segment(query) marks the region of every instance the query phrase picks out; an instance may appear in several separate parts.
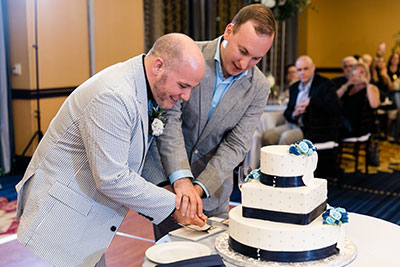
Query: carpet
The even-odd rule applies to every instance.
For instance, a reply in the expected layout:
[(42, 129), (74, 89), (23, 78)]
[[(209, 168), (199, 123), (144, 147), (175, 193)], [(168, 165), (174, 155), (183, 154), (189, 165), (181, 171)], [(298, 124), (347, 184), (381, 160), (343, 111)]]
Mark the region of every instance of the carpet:
[(17, 233), (17, 229), (19, 223), (15, 221), (16, 217), (16, 208), (17, 202), (16, 200), (10, 201), (6, 198), (4, 197), (0, 197), (0, 243), (2, 238), (5, 238)]

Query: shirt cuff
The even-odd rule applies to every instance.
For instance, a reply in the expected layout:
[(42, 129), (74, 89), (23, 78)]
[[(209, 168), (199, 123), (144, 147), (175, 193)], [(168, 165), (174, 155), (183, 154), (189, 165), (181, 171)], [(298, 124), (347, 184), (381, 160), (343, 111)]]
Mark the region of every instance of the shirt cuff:
[(176, 181), (180, 179), (189, 177), (189, 178), (193, 179), (194, 177), (191, 171), (187, 169), (182, 169), (184, 170), (178, 170), (169, 175), (169, 179), (172, 185), (175, 181)]
[(204, 193), (206, 196), (207, 199), (208, 197), (209, 199), (210, 195), (208, 191), (204, 185), (199, 181), (195, 181), (192, 183), (197, 184), (203, 189)]

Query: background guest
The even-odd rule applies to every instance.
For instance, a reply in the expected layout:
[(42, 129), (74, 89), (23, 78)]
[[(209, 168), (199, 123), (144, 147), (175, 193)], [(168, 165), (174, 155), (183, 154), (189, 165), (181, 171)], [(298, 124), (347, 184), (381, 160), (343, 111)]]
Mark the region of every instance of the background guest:
[(346, 87), (350, 86), (349, 85), (349, 80), (350, 72), (352, 68), (357, 62), (356, 58), (353, 57), (353, 56), (350, 56), (343, 58), (342, 63), (343, 75), (340, 76), (333, 79), (332, 80), (333, 84), (334, 83), (335, 90), (336, 90), (343, 86)]
[(294, 64), (290, 64), (285, 67), (285, 81), (284, 88), (283, 92), (286, 97), (289, 97), (289, 87), (293, 84), (299, 80), (299, 78), (297, 74), (296, 68)]
[(349, 87), (342, 87), (337, 90), (337, 94), (340, 100), (341, 108), (341, 112), (343, 117), (342, 126), (340, 130), (340, 135), (342, 138), (354, 136), (361, 136), (371, 131), (372, 124), (370, 122), (368, 126), (362, 125), (363, 117), (369, 117), (369, 121), (373, 121), (373, 110), (377, 108), (380, 104), (379, 90), (376, 86), (370, 83), (370, 73), (367, 65), (363, 63), (356, 63), (353, 67), (350, 73), (349, 83)]
[(309, 56), (300, 56), (296, 61), (296, 68), (300, 81), (293, 84), (290, 88), (290, 96), (288, 106), (284, 113), (284, 115), (288, 123), (269, 130), (263, 133), (262, 140), (262, 145), (271, 145), (275, 144), (286, 145), (302, 139), (305, 137), (315, 142), (320, 142), (324, 140), (313, 140), (309, 137), (312, 120), (323, 119), (327, 119), (337, 115), (339, 111), (338, 99), (333, 88), (333, 83), (328, 79), (315, 73), (315, 66), (312, 60)]
[(381, 125), (384, 125), (384, 131), (382, 132), (382, 136), (392, 142), (393, 137), (389, 135), (390, 130), (393, 120), (395, 120), (397, 115), (397, 111), (396, 107), (394, 103), (394, 96), (392, 92), (393, 88), (393, 84), (391, 79), (388, 73), (388, 69), (384, 60), (383, 56), (376, 56), (371, 65), (372, 83), (376, 85), (380, 92), (381, 105), (380, 109), (384, 110), (384, 116), (380, 116)]

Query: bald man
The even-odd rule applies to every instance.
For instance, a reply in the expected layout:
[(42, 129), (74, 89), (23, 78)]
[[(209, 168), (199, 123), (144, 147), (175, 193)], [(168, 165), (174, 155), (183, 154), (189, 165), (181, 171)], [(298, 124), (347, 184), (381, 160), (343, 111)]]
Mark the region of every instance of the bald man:
[[(17, 218), (21, 218), (17, 238), (28, 248), (54, 266), (105, 266), (104, 254), (129, 209), (135, 210), (157, 225), (172, 214), (175, 220), (183, 224), (196, 224), (202, 227), (205, 218), (193, 217), (183, 217), (181, 211), (175, 209), (175, 194), (147, 182), (140, 176), (150, 139), (149, 117), (153, 117), (151, 112), (163, 108), (170, 109), (180, 99), (188, 101), (192, 88), (198, 85), (205, 72), (205, 63), (201, 52), (193, 40), (183, 34), (168, 34), (158, 39), (149, 53), (140, 55), (107, 68), (94, 76), (77, 88), (66, 100), (53, 120), (35, 152), (22, 180), (17, 186), (18, 196), (18, 205)], [(163, 130), (159, 127), (158, 132)]]
[(334, 90), (332, 82), (330, 80), (315, 73), (315, 66), (312, 60), (309, 56), (300, 56), (296, 61), (296, 70), (300, 80), (292, 85), (289, 89), (290, 98), (287, 108), (284, 113), (284, 115), (288, 123), (269, 130), (265, 132), (262, 137), (262, 142), (263, 146), (276, 144), (283, 145), (287, 145), (304, 138), (309, 139), (314, 142), (319, 142), (328, 141), (320, 137), (316, 138), (310, 133), (311, 120), (317, 120), (324, 119), (328, 120), (338, 115), (339, 111), (338, 99)]

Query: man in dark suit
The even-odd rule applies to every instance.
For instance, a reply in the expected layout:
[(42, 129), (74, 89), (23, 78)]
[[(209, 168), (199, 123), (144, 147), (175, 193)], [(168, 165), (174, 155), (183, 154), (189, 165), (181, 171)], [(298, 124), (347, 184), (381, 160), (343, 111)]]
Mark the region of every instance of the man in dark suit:
[(289, 88), (290, 92), (290, 97), (287, 109), (285, 110), (284, 115), (288, 123), (269, 130), (264, 133), (262, 139), (262, 145), (268, 145), (277, 144), (286, 145), (302, 139), (307, 138), (315, 142), (320, 142), (325, 140), (312, 140), (310, 130), (312, 125), (312, 121), (321, 121), (328, 120), (338, 114), (339, 110), (338, 100), (331, 81), (328, 79), (315, 73), (315, 66), (312, 60), (309, 56), (300, 56), (296, 61), (296, 68), (300, 81), (296, 82)]

